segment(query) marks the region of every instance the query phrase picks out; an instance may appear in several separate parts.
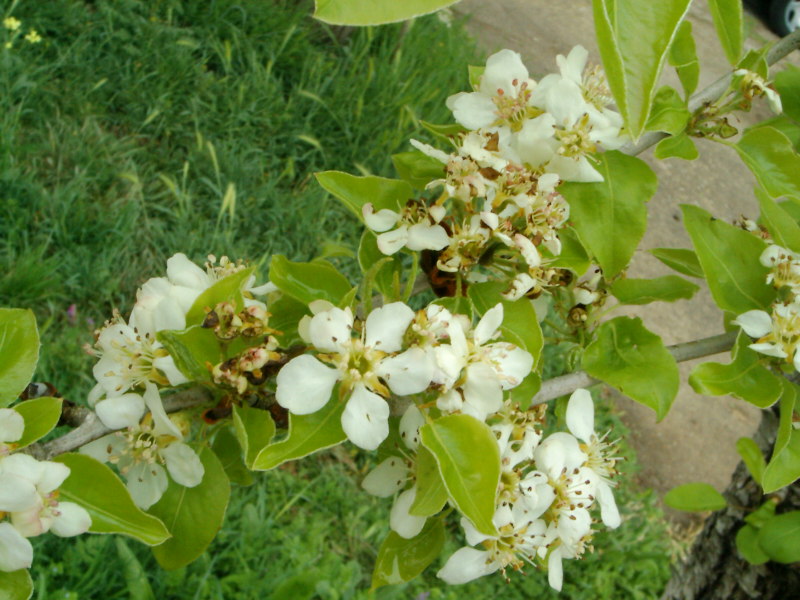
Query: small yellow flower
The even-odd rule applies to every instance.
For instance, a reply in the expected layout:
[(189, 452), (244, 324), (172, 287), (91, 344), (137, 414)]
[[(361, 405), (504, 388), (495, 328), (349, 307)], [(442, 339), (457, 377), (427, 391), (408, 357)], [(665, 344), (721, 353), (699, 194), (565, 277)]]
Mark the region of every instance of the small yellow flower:
[(11, 31), (15, 31), (19, 29), (21, 25), (21, 21), (13, 17), (8, 17), (3, 20), (3, 26), (7, 29)]
[(13, 47), (13, 43), (10, 41), (9, 41), (5, 43), (5, 48), (8, 49), (9, 49)]
[(35, 44), (41, 42), (42, 38), (35, 30), (31, 29), (29, 33), (24, 38), (28, 43)]

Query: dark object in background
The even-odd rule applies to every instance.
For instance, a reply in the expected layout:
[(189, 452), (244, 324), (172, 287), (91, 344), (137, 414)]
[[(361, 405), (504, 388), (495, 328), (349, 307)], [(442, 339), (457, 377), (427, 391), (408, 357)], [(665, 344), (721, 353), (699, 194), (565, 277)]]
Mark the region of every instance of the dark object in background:
[(764, 5), (769, 4), (769, 11), (767, 17), (769, 25), (774, 32), (781, 36), (787, 35), (800, 27), (800, 0), (764, 0)]

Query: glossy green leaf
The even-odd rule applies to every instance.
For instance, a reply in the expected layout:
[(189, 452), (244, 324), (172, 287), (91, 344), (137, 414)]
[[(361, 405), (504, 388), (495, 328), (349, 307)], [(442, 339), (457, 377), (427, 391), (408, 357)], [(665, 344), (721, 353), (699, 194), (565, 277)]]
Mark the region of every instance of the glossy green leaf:
[(405, 205), (408, 199), (413, 197), (413, 189), (410, 184), (405, 181), (374, 176), (360, 177), (337, 171), (328, 171), (316, 174), (317, 180), (323, 188), (337, 198), (363, 222), (362, 206), (368, 203), (372, 204), (376, 212), (382, 209), (397, 211)]
[(800, 68), (794, 65), (786, 65), (784, 69), (777, 73), (774, 78), (774, 86), (780, 95), (784, 114), (796, 122), (800, 122)]
[(646, 304), (657, 301), (673, 302), (680, 299), (690, 299), (700, 289), (697, 285), (675, 275), (669, 275), (652, 279), (620, 279), (614, 282), (610, 288), (611, 293), (623, 304), (636, 305)]
[(253, 470), (268, 470), (276, 467), (285, 462), (301, 458), (320, 450), (334, 446), (343, 442), (347, 438), (341, 427), (341, 417), (346, 404), (337, 400), (337, 389), (335, 389), (331, 400), (320, 410), (314, 413), (303, 415), (290, 414), (288, 432), (285, 438), (266, 447), (258, 454), (252, 466)]
[(762, 486), (765, 493), (771, 493), (783, 487), (793, 484), (800, 476), (800, 430), (792, 428), (788, 441), (781, 451), (773, 455), (764, 471)]
[(743, 19), (742, 0), (709, 0), (709, 7), (720, 42), (727, 58), (732, 65), (736, 65), (743, 52)]
[(23, 418), (25, 422), (22, 438), (16, 442), (19, 448), (32, 444), (46, 435), (56, 426), (61, 416), (62, 406), (62, 398), (42, 397), (21, 402), (13, 407)]
[(784, 115), (781, 115), (759, 122), (758, 126), (764, 126), (771, 127), (778, 130), (786, 136), (796, 151), (800, 151), (800, 124)]
[(696, 50), (695, 40), (692, 34), (692, 23), (685, 19), (680, 25), (670, 48), (669, 57), (669, 63), (675, 68), (687, 98), (696, 90), (699, 79), (700, 68)]
[(304, 262), (293, 262), (281, 255), (273, 255), (270, 265), (269, 278), (281, 291), (306, 304), (319, 299), (326, 300), (336, 305), (350, 292), (352, 287), (346, 278), (330, 264), (324, 261)]
[(406, 539), (391, 531), (380, 547), (373, 572), (372, 579), (372, 589), (407, 582), (421, 574), (441, 553), (445, 540), (444, 519), (429, 519), (420, 533), (414, 538)]
[(707, 483), (697, 482), (677, 486), (666, 493), (663, 500), (669, 506), (678, 510), (696, 512), (723, 510), (727, 504), (725, 499), (717, 490)]
[(561, 253), (555, 257), (550, 266), (572, 270), (576, 275), (581, 276), (588, 270), (591, 262), (586, 250), (581, 243), (574, 228), (570, 227), (565, 227), (558, 230), (558, 237), (562, 244)]
[(244, 305), (242, 291), (253, 272), (255, 267), (249, 267), (236, 272), (217, 281), (199, 295), (186, 315), (186, 327), (202, 324), (208, 312), (221, 302), (233, 302), (240, 311)]
[(29, 600), (33, 592), (33, 584), (28, 569), (21, 569), (13, 572), (6, 572), (0, 571), (0, 600)]
[(676, 248), (653, 248), (648, 251), (665, 265), (682, 274), (693, 277), (700, 278), (705, 277), (696, 254), (693, 250)]
[(445, 166), (442, 162), (423, 153), (421, 151), (415, 150), (415, 151), (400, 153), (392, 155), (392, 161), (399, 176), (417, 189), (423, 190), (427, 184), (434, 180), (444, 178), (445, 174)]
[(759, 565), (768, 561), (769, 557), (762, 549), (758, 541), (758, 536), (759, 530), (749, 524), (744, 526), (737, 532), (735, 540), (736, 546), (741, 556), (751, 564), (755, 565)]
[(427, 517), (439, 513), (447, 501), (447, 491), (440, 475), (438, 465), (434, 456), (425, 447), (418, 447), (416, 461), (416, 480), (417, 490), (414, 502), (408, 511), (412, 515)]
[(253, 464), (260, 451), (270, 444), (275, 433), (276, 427), (271, 415), (268, 411), (250, 407), (233, 405), (233, 421), (237, 438), (244, 453), (245, 463), (249, 468), (253, 468)]
[(503, 339), (525, 350), (531, 354), (534, 360), (534, 369), (538, 363), (543, 345), (543, 335), (533, 306), (529, 299), (522, 298), (512, 302), (501, 297), (506, 285), (501, 282), (486, 282), (471, 285), (468, 290), (469, 297), (478, 313), (482, 315), (497, 304), (502, 302), (504, 318), (500, 328)]
[(453, 314), (458, 314), (465, 315), (471, 319), (473, 312), (473, 306), (469, 297), (463, 296), (447, 296), (440, 298), (438, 298), (431, 303), (445, 307)]
[(662, 160), (668, 158), (680, 158), (686, 160), (694, 160), (699, 157), (699, 153), (692, 138), (683, 131), (679, 134), (665, 138), (658, 142), (654, 151), (654, 157)]
[[(382, 264), (374, 274), (373, 284), (379, 293), (389, 300), (398, 300), (399, 290), (395, 290), (395, 276), (399, 287), (402, 265), (398, 255), (391, 260)], [(358, 262), (362, 272), (366, 274), (379, 262), (387, 258), (378, 248), (376, 236), (372, 231), (365, 229), (362, 234), (358, 250)]]
[(118, 537), (114, 540), (118, 555), (123, 567), (122, 572), (130, 600), (156, 600), (148, 580), (147, 575), (135, 553), (129, 547), (123, 538)]
[(773, 456), (779, 453), (788, 445), (793, 429), (793, 415), (798, 399), (798, 389), (796, 385), (789, 384), (788, 380), (783, 380), (784, 388), (779, 405), (779, 424), (776, 439), (773, 450)]
[(511, 403), (518, 404), (521, 410), (525, 410), (530, 407), (533, 398), (540, 389), (542, 384), (542, 379), (540, 374), (535, 371), (533, 371), (523, 380), (521, 384), (511, 389), (509, 393), (509, 399)]
[(450, 498), (460, 512), (471, 521), (478, 531), (487, 535), (498, 535), (492, 520), (495, 510), (495, 496), (500, 477), (500, 461), (499, 450), (495, 436), (486, 424), (469, 415), (457, 414), (443, 417), (420, 428), (422, 444), (434, 455), (442, 478)]
[(610, 87), (629, 132), (634, 139), (638, 139), (647, 121), (652, 99), (664, 64), (681, 22), (689, 7), (690, 0), (661, 0), (657, 2), (643, 2), (639, 0), (593, 0), (595, 31), (600, 53)]
[(746, 437), (741, 437), (736, 444), (737, 451), (747, 467), (749, 472), (755, 481), (760, 484), (763, 478), (763, 474), (766, 466), (766, 462), (760, 449), (754, 440)]
[(149, 511), (164, 522), (172, 535), (170, 539), (152, 549), (155, 559), (163, 569), (177, 569), (189, 564), (202, 554), (214, 538), (222, 524), (230, 496), (230, 484), (219, 460), (209, 448), (203, 448), (197, 453), (205, 470), (201, 484), (190, 488), (178, 484), (171, 480), (167, 489), (161, 499)]
[(772, 127), (760, 127), (746, 131), (738, 143), (734, 146), (743, 161), (753, 173), (758, 181), (773, 198), (784, 196), (790, 196), (800, 200), (800, 158), (791, 141), (784, 133)]
[(647, 219), (646, 203), (655, 193), (657, 186), (657, 178), (651, 169), (640, 159), (614, 151), (601, 153), (597, 169), (605, 181), (594, 183), (564, 183), (558, 189), (569, 202), (571, 219), (583, 245), (597, 260), (607, 278), (613, 277), (627, 266), (646, 229)]
[(453, 138), (459, 134), (467, 131), (465, 128), (457, 123), (441, 124), (430, 123), (422, 120), (419, 123), (423, 128), (432, 134), (441, 141), (446, 143), (451, 142)]
[(768, 79), (769, 71), (769, 66), (766, 60), (766, 56), (771, 46), (769, 44), (765, 44), (758, 48), (749, 50), (739, 61), (737, 65), (737, 69), (745, 69), (756, 73), (764, 79)]
[(311, 314), (307, 304), (296, 299), (288, 295), (284, 294), (274, 300), (270, 301), (268, 308), (270, 313), (269, 324), (270, 327), (279, 331), (280, 333), (276, 335), (281, 347), (286, 348), (296, 344), (304, 344), (298, 333), (298, 325), (303, 316)]
[(788, 564), (800, 561), (800, 511), (790, 511), (773, 517), (767, 521), (759, 531), (758, 536), (758, 543), (771, 560), (781, 563)]
[(592, 376), (605, 382), (636, 401), (653, 409), (659, 421), (666, 415), (678, 391), (679, 381), (678, 369), (675, 360), (664, 345), (660, 337), (647, 330), (639, 318), (619, 317), (603, 323), (597, 330), (596, 339), (585, 349), (582, 359), (583, 369)]
[(30, 381), (38, 361), (39, 351), (39, 337), (34, 314), (31, 310), (0, 308), (0, 407), (6, 407), (18, 398)]
[(760, 210), (760, 215), (759, 220), (767, 229), (772, 236), (775, 243), (794, 252), (800, 252), (800, 225), (777, 203), (766, 193), (757, 187), (756, 194), (759, 202)]
[(234, 433), (230, 427), (223, 427), (216, 434), (211, 448), (219, 460), (229, 480), (233, 483), (243, 486), (250, 486), (254, 481), (252, 474), (244, 463), (243, 458), (243, 452), (239, 442)]
[(51, 459), (66, 465), (70, 468), (70, 475), (60, 487), (60, 499), (74, 502), (84, 507), (93, 519), (90, 531), (97, 533), (116, 533), (130, 536), (148, 545), (160, 544), (170, 537), (170, 533), (162, 522), (157, 518), (144, 512), (135, 506), (125, 486), (110, 468), (88, 456), (74, 453), (66, 453)]
[(404, 0), (400, 3), (396, 0), (371, 0), (367, 2), (358, 2), (351, 0), (315, 0), (315, 6), (314, 17), (324, 22), (335, 25), (363, 26), (387, 24), (406, 20), (435, 12), (457, 2), (459, 0)]
[(750, 338), (741, 331), (732, 350), (732, 362), (726, 365), (712, 362), (702, 363), (694, 368), (689, 377), (689, 383), (698, 394), (713, 395), (733, 395), (760, 408), (766, 408), (775, 403), (782, 394), (783, 386), (780, 378), (760, 363), (762, 356), (749, 348)]
[(770, 519), (775, 515), (777, 505), (775, 501), (777, 497), (767, 498), (763, 504), (745, 516), (744, 521), (757, 529), (759, 529)]
[(218, 340), (211, 329), (204, 328), (200, 325), (194, 325), (182, 331), (172, 330), (164, 330), (157, 332), (157, 338), (168, 352), (173, 359), (177, 368), (191, 381), (200, 382), (212, 380), (210, 367), (224, 360), (224, 356)]
[(647, 124), (647, 130), (665, 132), (671, 135), (676, 135), (684, 131), (691, 116), (686, 104), (675, 89), (669, 86), (662, 86), (655, 95), (650, 115)]
[(685, 226), (691, 238), (714, 300), (720, 308), (738, 315), (753, 309), (766, 309), (775, 297), (775, 290), (765, 283), (768, 269), (760, 264), (759, 259), (766, 245), (763, 241), (750, 233), (714, 218), (706, 211), (696, 206), (682, 205)]

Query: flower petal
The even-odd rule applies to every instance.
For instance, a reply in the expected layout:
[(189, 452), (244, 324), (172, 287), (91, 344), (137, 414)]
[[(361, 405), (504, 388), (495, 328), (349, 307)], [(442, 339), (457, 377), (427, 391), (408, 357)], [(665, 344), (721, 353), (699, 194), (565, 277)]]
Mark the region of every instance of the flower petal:
[(33, 481), (13, 473), (0, 472), (0, 511), (5, 512), (12, 512), (26, 510), (35, 505), (40, 499)]
[(7, 572), (11, 572), (31, 567), (33, 558), (33, 549), (31, 543), (24, 537), (8, 522), (0, 522), (0, 571)]
[(419, 393), (425, 390), (430, 384), (434, 374), (434, 365), (428, 353), (420, 348), (414, 347), (396, 356), (385, 358), (381, 362), (376, 370), (377, 374), (384, 379), (393, 393), (402, 396)]
[(212, 283), (208, 274), (201, 268), (194, 263), (183, 253), (176, 253), (167, 260), (167, 278), (174, 284), (200, 290), (206, 290)]
[(571, 396), (568, 403), (566, 413), (566, 423), (570, 432), (578, 438), (588, 443), (594, 433), (594, 404), (590, 393), (584, 389), (577, 389)]
[(312, 356), (308, 355), (302, 355), (292, 359), (279, 372), (276, 379), (277, 383), (276, 399), (280, 405), (295, 414), (309, 414), (317, 411), (327, 404), (336, 383), (340, 377), (340, 371), (328, 367)]
[(549, 554), (548, 561), (548, 582), (551, 587), (557, 591), (561, 591), (563, 583), (563, 577), (562, 556), (561, 547), (558, 547)]
[(738, 316), (732, 323), (740, 326), (748, 336), (758, 339), (766, 335), (772, 331), (772, 318), (769, 313), (761, 310), (750, 310)]
[(160, 451), (160, 455), (166, 460), (166, 467), (170, 475), (175, 482), (186, 487), (194, 487), (201, 483), (204, 473), (204, 468), (199, 458), (193, 449), (185, 443), (179, 442), (174, 442), (167, 447)]
[(351, 332), (353, 324), (353, 315), (349, 308), (343, 309), (334, 307), (328, 310), (315, 314), (309, 325), (308, 331), (312, 344), (318, 349), (324, 352), (344, 352), (351, 342)]
[(87, 511), (82, 507), (72, 502), (58, 502), (58, 514), (51, 525), (50, 531), (60, 537), (72, 537), (87, 532), (92, 522), (91, 518)]
[(5, 442), (15, 442), (21, 438), (23, 434), (25, 425), (23, 417), (16, 410), (7, 408), (0, 408), (0, 443)]
[(499, 303), (487, 311), (479, 321), (473, 333), (473, 339), (477, 345), (482, 345), (489, 341), (495, 334), (502, 323), (504, 316), (502, 303)]
[(385, 440), (389, 432), (388, 420), (390, 411), (387, 402), (380, 396), (366, 389), (364, 385), (360, 383), (355, 385), (341, 418), (342, 428), (350, 441), (361, 448), (368, 450), (374, 450)]
[(401, 489), (407, 480), (409, 475), (409, 470), (406, 464), (400, 457), (393, 456), (386, 459), (366, 475), (361, 485), (363, 489), (372, 495), (383, 498), (391, 496)]
[(500, 568), (500, 563), (492, 559), (490, 552), (468, 547), (463, 547), (455, 552), (448, 560), (442, 569), (437, 573), (437, 577), (451, 585), (463, 584), (496, 571)]
[(399, 214), (388, 209), (382, 209), (376, 212), (371, 203), (366, 203), (362, 208), (362, 214), (365, 223), (368, 228), (376, 232), (384, 232), (394, 227), (400, 218)]
[(418, 223), (409, 227), (408, 232), (408, 237), (406, 241), (406, 247), (413, 251), (430, 250), (440, 250), (446, 247), (450, 244), (450, 239), (447, 233), (443, 227), (439, 225), (430, 225), (423, 223)]
[(373, 310), (367, 317), (365, 326), (366, 332), (365, 345), (389, 353), (400, 351), (403, 345), (403, 337), (414, 317), (414, 311), (402, 302), (395, 302)]
[(131, 467), (127, 474), (127, 488), (135, 504), (140, 508), (145, 510), (157, 502), (161, 497), (168, 486), (168, 479), (164, 468), (158, 464), (137, 463)]
[(405, 539), (410, 539), (415, 537), (420, 533), (424, 526), (427, 518), (411, 515), (409, 510), (415, 499), (416, 495), (416, 485), (401, 493), (395, 501), (390, 512), (390, 526), (392, 530)]
[(95, 411), (102, 422), (107, 427), (114, 430), (138, 426), (145, 411), (145, 403), (143, 398), (138, 394), (130, 393), (113, 398), (106, 399), (98, 402), (95, 407)]
[(384, 255), (391, 256), (403, 248), (408, 238), (408, 227), (404, 225), (393, 230), (388, 231), (377, 236), (376, 242), (379, 249)]
[(420, 441), (419, 430), (425, 423), (425, 418), (421, 411), (412, 403), (406, 410), (400, 420), (399, 427), (400, 436), (407, 447), (413, 450), (417, 449)]
[(494, 371), (490, 366), (483, 363), (473, 363), (466, 368), (466, 381), (463, 387), (464, 404), (462, 410), (465, 414), (469, 414), (481, 421), (485, 420), (487, 416), (496, 412), (502, 407), (502, 387)]
[(161, 397), (157, 387), (152, 382), (147, 382), (144, 397), (144, 401), (152, 416), (154, 426), (153, 431), (154, 435), (169, 435), (179, 440), (184, 437), (178, 428), (171, 420), (164, 409)]
[(610, 487), (605, 481), (599, 480), (596, 487), (596, 496), (601, 508), (601, 518), (604, 524), (611, 529), (616, 528), (620, 525), (621, 521), (620, 515), (618, 511), (613, 493)]

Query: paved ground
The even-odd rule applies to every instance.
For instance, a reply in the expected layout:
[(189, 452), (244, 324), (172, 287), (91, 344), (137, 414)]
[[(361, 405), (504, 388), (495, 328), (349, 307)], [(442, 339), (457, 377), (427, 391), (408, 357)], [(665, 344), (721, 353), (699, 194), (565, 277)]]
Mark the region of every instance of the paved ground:
[[(759, 411), (746, 403), (730, 398), (710, 398), (697, 395), (685, 382), (671, 412), (662, 423), (656, 425), (652, 411), (616, 394), (615, 402), (633, 433), (633, 441), (642, 466), (640, 480), (661, 494), (677, 485), (693, 481), (706, 481), (722, 491), (739, 459), (734, 446), (739, 437), (749, 435), (757, 426)], [(459, 15), (471, 15), (469, 28), (488, 52), (509, 48), (519, 51), (533, 76), (555, 70), (555, 54), (565, 54), (578, 42), (590, 50), (591, 60), (599, 62), (593, 31), (591, 0), (465, 0), (454, 8)], [(658, 174), (661, 188), (649, 206), (650, 226), (640, 249), (656, 247), (692, 247), (681, 223), (679, 203), (697, 204), (722, 218), (731, 219), (742, 213), (756, 218), (758, 211), (752, 192), (754, 181), (732, 150), (718, 144), (700, 141), (701, 159), (691, 162), (674, 159), (655, 161), (647, 152), (642, 156)], [(649, 327), (670, 344), (722, 333), (721, 316), (705, 288), (694, 299), (671, 304), (660, 303), (627, 313), (640, 315)], [(719, 46), (705, 0), (695, 0), (690, 13), (702, 68), (700, 89), (728, 70), (728, 64)], [(667, 274), (669, 270), (648, 254), (638, 251), (629, 275), (637, 277), (651, 277)], [(755, 17), (747, 16), (748, 47), (759, 47), (765, 40), (776, 39)], [(681, 365), (681, 373), (684, 383), (695, 362)], [(748, 121), (770, 115), (763, 105)], [(692, 520), (684, 514), (672, 513), (672, 517), (686, 525)], [(677, 86), (677, 79), (668, 73), (665, 81)]]

